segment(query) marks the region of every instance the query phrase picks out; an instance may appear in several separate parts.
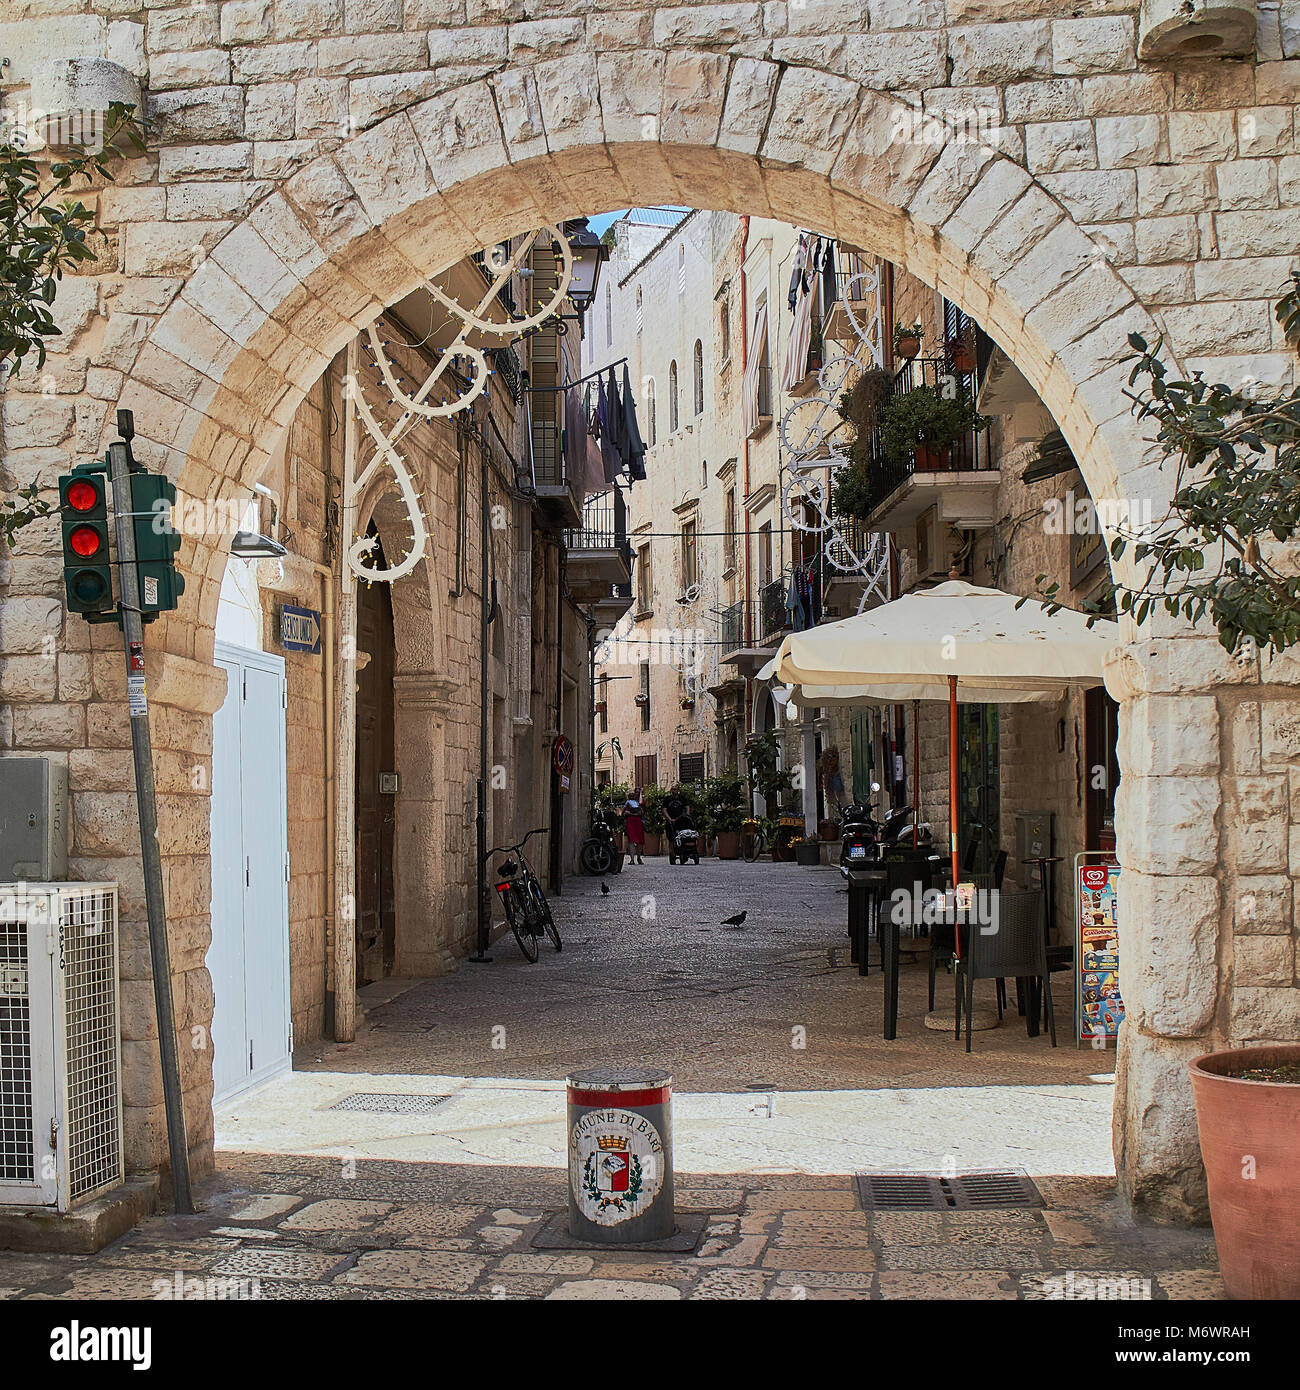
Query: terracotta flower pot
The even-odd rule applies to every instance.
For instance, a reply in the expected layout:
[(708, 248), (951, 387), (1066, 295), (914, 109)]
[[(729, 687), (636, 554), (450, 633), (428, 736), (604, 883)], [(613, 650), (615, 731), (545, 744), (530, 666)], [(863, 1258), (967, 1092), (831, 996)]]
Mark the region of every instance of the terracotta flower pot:
[(661, 834), (647, 831), (645, 837), (644, 854), (650, 856), (657, 856), (663, 854), (662, 838)]
[(910, 360), (915, 358), (918, 354), (920, 349), (920, 339), (914, 336), (900, 335), (896, 341), (896, 351), (899, 357)]
[(916, 471), (943, 471), (948, 469), (950, 450), (918, 444), (914, 448), (914, 463)]
[(741, 833), (737, 831), (725, 832), (720, 830), (717, 834), (717, 854), (719, 859), (728, 860), (738, 859), (740, 851)]
[(1190, 1063), (1202, 1155), (1207, 1172), (1209, 1199), (1223, 1282), (1231, 1299), (1300, 1300), (1300, 1198), (1296, 1195), (1300, 1171), (1300, 1084), (1247, 1080), (1224, 1073), (1286, 1064), (1300, 1065), (1300, 1044), (1235, 1049), (1200, 1056)]

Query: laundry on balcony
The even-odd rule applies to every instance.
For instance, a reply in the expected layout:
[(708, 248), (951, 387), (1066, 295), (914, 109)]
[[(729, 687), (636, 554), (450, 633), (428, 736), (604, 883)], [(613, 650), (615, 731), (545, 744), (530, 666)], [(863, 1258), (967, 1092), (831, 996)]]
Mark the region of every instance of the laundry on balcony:
[(582, 398), (577, 387), (570, 387), (564, 391), (563, 436), (562, 450), (566, 479), (581, 498), (605, 491), (608, 485), (599, 448), (591, 437)]
[(630, 482), (645, 480), (644, 456), (646, 447), (640, 434), (628, 370), (624, 364), (622, 391), (618, 388), (613, 367), (603, 376), (597, 376), (597, 389), (594, 408), (589, 399), (584, 413), (599, 452), (602, 487), (610, 485), (626, 472)]
[(821, 621), (822, 613), (821, 589), (817, 565), (795, 565), (789, 572), (789, 582), (785, 605), (788, 616), (788, 625), (794, 632), (802, 631), (815, 626)]
[(623, 424), (621, 437), (624, 445), (624, 455), (630, 481), (644, 481), (646, 477), (644, 462), (646, 447), (641, 435), (636, 418), (635, 400), (631, 387), (629, 372), (625, 362), (623, 372), (621, 412)]

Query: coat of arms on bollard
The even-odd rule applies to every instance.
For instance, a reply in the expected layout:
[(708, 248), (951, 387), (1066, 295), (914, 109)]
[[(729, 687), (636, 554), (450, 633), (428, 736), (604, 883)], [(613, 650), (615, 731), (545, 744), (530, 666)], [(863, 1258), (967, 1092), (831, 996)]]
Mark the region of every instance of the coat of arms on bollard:
[(661, 1136), (647, 1118), (626, 1112), (590, 1111), (573, 1128), (572, 1143), (579, 1163), (575, 1172), (575, 1196), (585, 1219), (601, 1225), (609, 1225), (638, 1214), (652, 1204), (662, 1185), (663, 1147)]
[(598, 1245), (624, 1245), (669, 1240), (677, 1233), (673, 1195), (671, 1096), (671, 1075), (666, 1069), (614, 1066), (571, 1073), (567, 1082), (569, 1189), (568, 1232), (570, 1237)]

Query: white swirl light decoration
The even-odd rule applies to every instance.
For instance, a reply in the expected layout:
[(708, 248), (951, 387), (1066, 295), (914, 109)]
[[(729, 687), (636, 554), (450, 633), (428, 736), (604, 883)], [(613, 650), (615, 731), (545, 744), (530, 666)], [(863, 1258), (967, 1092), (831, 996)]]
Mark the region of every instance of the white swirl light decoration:
[[(356, 499), (384, 465), (392, 469), (412, 527), (410, 547), (399, 564), (379, 571), (363, 562), (374, 551), (375, 541), (365, 536), (355, 539), (345, 553), (351, 573), (370, 582), (393, 582), (410, 572), (426, 555), (429, 535), (410, 473), (394, 446), (418, 419), (446, 418), (470, 408), (485, 391), (492, 371), (482, 350), (466, 341), (472, 331), (514, 341), (558, 313), (574, 277), (572, 248), (558, 226), (545, 226), (529, 233), (512, 252), (503, 255), (500, 246), (487, 249), (483, 259), (493, 277), (480, 300), (469, 310), (430, 281), (423, 288), (462, 325), (455, 339), (441, 352), (438, 363), (414, 395), (404, 391), (374, 324), (366, 330), (370, 351), (393, 401), (403, 408), (403, 416), (386, 434), (366, 402), (361, 382), (348, 380), (349, 393), (376, 452), (364, 470), (348, 486), (348, 499)], [(546, 306), (531, 315), (501, 323), (483, 317), (485, 311), (541, 237), (547, 235), (559, 249), (559, 273), (556, 291)], [(474, 365), (468, 387), (434, 405), (427, 401), (456, 358), (466, 358)]]
[(368, 433), (376, 445), (376, 452), (364, 470), (358, 475), (353, 484), (353, 492), (359, 495), (385, 463), (391, 468), (407, 510), (412, 529), (410, 548), (398, 564), (379, 570), (362, 562), (375, 548), (375, 538), (367, 536), (358, 537), (347, 551), (347, 562), (354, 575), (367, 581), (392, 583), (408, 574), (423, 558), (427, 550), (428, 533), (416, 490), (404, 461), (381, 431), (371, 412), (360, 388), (353, 381), (350, 385), (355, 408)]
[[(872, 535), (863, 555), (859, 555), (830, 514), (831, 482), (815, 474), (827, 469), (832, 476), (851, 462), (835, 437), (846, 425), (839, 413), (839, 399), (851, 376), (868, 369), (884, 367), (879, 270), (857, 273), (846, 281), (841, 303), (858, 340), (852, 352), (827, 359), (818, 373), (818, 389), (812, 396), (796, 401), (783, 414), (779, 423), (780, 444), (788, 456), (787, 469), (791, 476), (782, 493), (782, 511), (793, 529), (823, 536), (822, 553), (827, 563), (839, 573), (857, 575), (866, 580), (857, 611), (863, 612), (872, 595), (881, 590), (888, 573), (888, 542), (885, 536)], [(861, 300), (874, 295), (875, 310), (864, 325), (853, 310), (854, 295)], [(806, 418), (799, 438), (792, 438), (796, 415)]]

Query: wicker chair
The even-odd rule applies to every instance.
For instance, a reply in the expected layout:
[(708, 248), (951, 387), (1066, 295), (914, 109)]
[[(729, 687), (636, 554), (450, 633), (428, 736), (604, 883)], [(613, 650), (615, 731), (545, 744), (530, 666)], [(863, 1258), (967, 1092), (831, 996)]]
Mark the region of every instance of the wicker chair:
[[(996, 930), (987, 933), (977, 928), (964, 933), (965, 954), (956, 963), (956, 983), (955, 1037), (960, 1040), (964, 1004), (967, 1052), (971, 1051), (971, 1023), (975, 979), (1036, 978), (1042, 987), (1052, 1047), (1057, 1046), (1054, 1013), (1042, 923), (1043, 895), (1037, 891), (999, 894)], [(1000, 998), (997, 1013), (1002, 1016)]]

